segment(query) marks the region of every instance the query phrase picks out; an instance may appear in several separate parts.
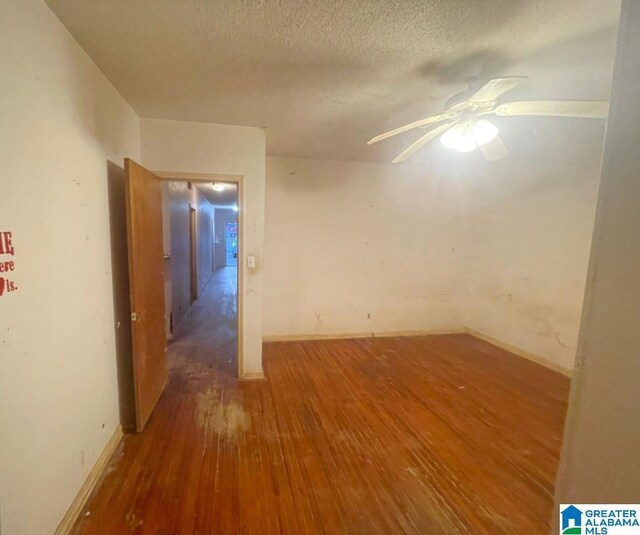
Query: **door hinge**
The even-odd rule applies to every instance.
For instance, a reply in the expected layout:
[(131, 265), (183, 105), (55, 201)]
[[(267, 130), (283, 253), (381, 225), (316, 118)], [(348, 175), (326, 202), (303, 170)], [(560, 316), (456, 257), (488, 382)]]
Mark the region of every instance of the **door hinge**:
[(131, 313), (131, 321), (139, 321), (140, 319), (140, 313), (136, 312), (132, 312), (134, 313)]

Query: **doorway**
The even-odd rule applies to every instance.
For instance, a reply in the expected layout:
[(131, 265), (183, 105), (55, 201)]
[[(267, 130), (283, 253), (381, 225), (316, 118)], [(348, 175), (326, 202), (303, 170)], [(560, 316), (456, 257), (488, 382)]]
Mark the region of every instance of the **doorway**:
[[(132, 395), (131, 421), (123, 422), (127, 429), (141, 432), (145, 427), (166, 385), (192, 375), (195, 365), (204, 371), (203, 378), (214, 382), (225, 378), (242, 378), (242, 303), (239, 298), (242, 294), (242, 221), (242, 177), (233, 176), (222, 185), (200, 175), (193, 177), (154, 173), (127, 158), (125, 162), (125, 199), (127, 226), (128, 273), (131, 317)], [(216, 212), (226, 215), (233, 214), (236, 227), (235, 235), (223, 233), (236, 241), (230, 248), (235, 252), (236, 266), (225, 266), (224, 276), (215, 273)]]
[(240, 222), (240, 184), (229, 181), (193, 180), (163, 176), (167, 198), (165, 204), (170, 232), (170, 261), (166, 285), (171, 296), (165, 313), (171, 317), (171, 338), (167, 351), (170, 370), (172, 358), (181, 362), (194, 358), (205, 358), (209, 367), (222, 374), (238, 378), (240, 369), (239, 320), (240, 307), (238, 301), (240, 277), (238, 259), (241, 255)]

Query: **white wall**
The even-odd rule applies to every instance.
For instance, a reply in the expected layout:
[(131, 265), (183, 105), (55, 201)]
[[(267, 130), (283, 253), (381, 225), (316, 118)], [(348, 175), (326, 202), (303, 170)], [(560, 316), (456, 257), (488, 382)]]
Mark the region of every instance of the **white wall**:
[(459, 262), (460, 220), (455, 192), (448, 181), (421, 167), (268, 157), (267, 162), (267, 201), (264, 316), (264, 332), (267, 337), (360, 334), (405, 332), (454, 331), (463, 329), (457, 302), (462, 274)]
[(0, 162), (0, 231), (13, 231), (18, 292), (0, 295), (0, 500), (2, 504), (2, 533), (6, 535), (49, 535), (54, 531), (98, 457), (119, 424), (108, 180), (121, 181), (124, 156), (139, 157), (139, 119), (42, 2), (38, 0), (3, 1), (0, 19)]
[[(167, 172), (232, 174), (244, 176), (243, 198), (239, 205), (244, 207), (243, 246), (240, 262), (243, 267), (244, 288), (240, 300), (244, 316), (242, 329), (243, 363), (244, 373), (249, 376), (262, 374), (262, 293), (265, 169), (265, 137), (263, 129), (257, 128), (150, 119), (141, 119), (141, 148), (143, 165), (152, 170)], [(244, 259), (248, 255), (256, 256), (256, 270), (248, 270)]]
[(465, 277), (468, 292), (462, 304), (465, 325), (471, 330), (568, 372), (574, 364), (599, 179), (602, 145), (597, 135), (595, 140), (574, 145), (565, 143), (561, 150), (540, 144), (531, 147), (529, 152), (515, 152), (503, 160), (481, 165), (463, 182)]

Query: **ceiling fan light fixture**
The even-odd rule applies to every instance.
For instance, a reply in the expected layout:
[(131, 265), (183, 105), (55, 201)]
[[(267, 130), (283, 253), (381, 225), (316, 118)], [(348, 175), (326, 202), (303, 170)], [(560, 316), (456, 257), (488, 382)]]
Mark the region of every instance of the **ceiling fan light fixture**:
[(461, 140), (464, 136), (464, 130), (460, 124), (454, 126), (447, 130), (441, 135), (440, 140), (443, 146), (450, 149), (456, 149)]
[(470, 152), (488, 143), (498, 135), (499, 129), (488, 120), (482, 119), (477, 121), (457, 124), (442, 134), (440, 140), (443, 146), (458, 152)]
[(466, 130), (454, 148), (458, 152), (463, 153), (470, 152), (478, 148), (478, 145), (476, 141), (472, 131)]
[(469, 152), (478, 148), (474, 133), (474, 121), (467, 120), (455, 125), (444, 133), (441, 138), (441, 143), (446, 147), (454, 150), (458, 152)]
[(472, 128), (473, 135), (474, 139), (478, 146), (482, 146), (488, 143), (494, 139), (499, 133), (499, 129), (494, 124), (489, 121), (485, 119), (481, 119), (474, 124)]
[(498, 127), (481, 117), (489, 114), (501, 117), (526, 116), (538, 116), (601, 119), (606, 119), (608, 115), (608, 101), (574, 100), (552, 101), (517, 101), (498, 104), (502, 96), (527, 78), (526, 76), (508, 76), (491, 79), (469, 95), (475, 84), (471, 83), (469, 89), (447, 100), (444, 112), (423, 118), (378, 135), (367, 141), (369, 145), (418, 128), (427, 129), (427, 132), (416, 140), (394, 159), (392, 163), (401, 163), (432, 141), (439, 137), (443, 146), (458, 152), (469, 152), (479, 148), (487, 161), (497, 160), (507, 155), (508, 151), (500, 136)]

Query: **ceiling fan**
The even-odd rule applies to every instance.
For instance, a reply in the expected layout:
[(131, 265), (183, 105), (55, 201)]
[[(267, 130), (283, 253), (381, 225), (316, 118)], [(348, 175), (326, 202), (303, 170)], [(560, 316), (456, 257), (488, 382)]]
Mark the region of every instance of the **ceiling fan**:
[(512, 76), (492, 79), (475, 92), (472, 87), (449, 99), (445, 104), (445, 112), (422, 119), (381, 134), (368, 141), (370, 145), (399, 134), (419, 128), (427, 131), (394, 159), (393, 163), (403, 162), (439, 135), (442, 143), (445, 147), (461, 152), (469, 152), (479, 148), (487, 160), (496, 160), (505, 156), (508, 152), (500, 137), (498, 128), (483, 116), (494, 115), (502, 117), (515, 116), (548, 116), (603, 119), (608, 115), (608, 101), (569, 100), (561, 101), (523, 101), (498, 104), (498, 99), (528, 77)]

